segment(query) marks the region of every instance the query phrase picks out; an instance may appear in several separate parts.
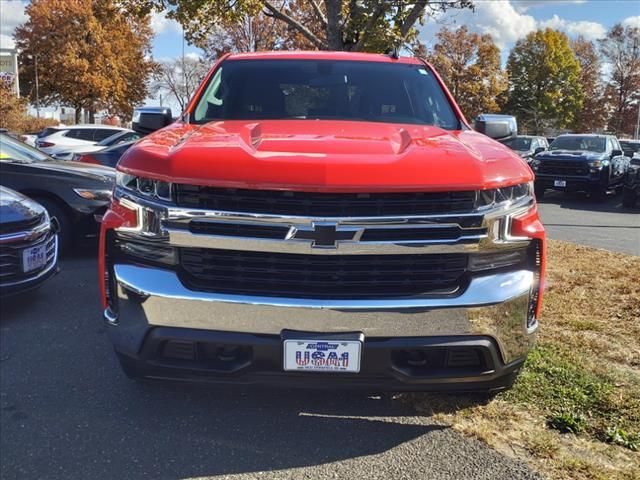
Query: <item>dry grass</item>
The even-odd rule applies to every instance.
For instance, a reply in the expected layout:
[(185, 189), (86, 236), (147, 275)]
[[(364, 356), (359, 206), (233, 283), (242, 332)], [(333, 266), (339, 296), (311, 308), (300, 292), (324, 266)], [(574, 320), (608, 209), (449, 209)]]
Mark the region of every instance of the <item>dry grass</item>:
[(640, 380), (640, 258), (623, 255), (563, 242), (550, 241), (548, 252), (547, 286), (538, 342), (513, 389), (484, 404), (469, 398), (406, 396), (418, 410), (435, 415), (463, 433), (479, 438), (503, 453), (526, 459), (534, 469), (554, 479), (640, 479)]

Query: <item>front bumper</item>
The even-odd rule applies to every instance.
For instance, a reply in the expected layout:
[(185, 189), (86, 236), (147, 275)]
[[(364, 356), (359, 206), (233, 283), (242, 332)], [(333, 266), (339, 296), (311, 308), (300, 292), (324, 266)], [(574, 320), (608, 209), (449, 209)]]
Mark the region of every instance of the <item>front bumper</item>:
[[(59, 271), (57, 260), (58, 258), (58, 238), (56, 234), (49, 233), (34, 241), (30, 242), (19, 242), (5, 243), (0, 251), (0, 260), (7, 262), (4, 266), (7, 270), (0, 280), (0, 297), (4, 298), (9, 296), (21, 294), (36, 289), (48, 279), (56, 275)], [(47, 260), (45, 265), (41, 268), (30, 273), (9, 274), (9, 268), (14, 267), (16, 263), (20, 264), (22, 260), (22, 252), (26, 249), (44, 243), (47, 247)]]
[[(106, 308), (105, 314), (110, 336), (121, 361), (139, 376), (228, 383), (286, 383), (301, 386), (314, 386), (329, 383), (339, 386), (360, 386), (374, 388), (433, 390), (493, 390), (508, 387), (513, 381), (533, 342), (537, 324), (527, 326), (527, 310), (534, 277), (532, 271), (522, 270), (474, 278), (463, 294), (457, 297), (381, 300), (313, 300), (216, 294), (187, 290), (173, 271), (117, 263), (112, 269), (115, 286), (114, 308)], [(284, 372), (282, 368), (282, 338), (291, 330), (316, 334), (363, 333), (364, 341), (361, 372), (357, 374), (325, 374)], [(185, 359), (163, 355), (169, 341), (196, 353), (213, 345), (242, 347), (243, 356), (223, 365), (195, 353)], [(417, 369), (397, 359), (400, 352), (419, 350), (435, 355), (432, 368)], [(477, 356), (477, 363), (461, 368), (449, 365), (447, 358), (461, 349)]]
[[(585, 177), (564, 176), (560, 175), (537, 175), (535, 181), (535, 185), (539, 188), (551, 189), (570, 192), (583, 191), (587, 191), (600, 186), (606, 186), (606, 182), (599, 176)], [(555, 186), (555, 182), (556, 180), (566, 181), (566, 186), (562, 187)]]

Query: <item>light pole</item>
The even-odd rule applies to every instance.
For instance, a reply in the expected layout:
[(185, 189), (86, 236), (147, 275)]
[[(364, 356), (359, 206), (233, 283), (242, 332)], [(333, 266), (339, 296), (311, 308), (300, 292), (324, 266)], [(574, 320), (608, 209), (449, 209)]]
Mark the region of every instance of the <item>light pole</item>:
[(34, 55), (35, 77), (36, 101), (36, 114), (37, 118), (40, 118), (40, 114), (39, 93), (39, 86), (38, 65), (38, 58), (37, 54)]
[(637, 140), (638, 139), (640, 139), (640, 98), (637, 103), (638, 108), (638, 112), (636, 126), (634, 138)]

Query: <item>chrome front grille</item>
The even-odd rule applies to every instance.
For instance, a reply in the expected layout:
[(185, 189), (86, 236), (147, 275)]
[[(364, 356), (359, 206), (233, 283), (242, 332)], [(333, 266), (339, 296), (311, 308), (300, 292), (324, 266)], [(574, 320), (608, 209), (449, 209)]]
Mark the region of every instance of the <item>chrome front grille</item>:
[[(138, 208), (139, 225), (135, 228), (119, 228), (117, 244), (122, 243), (114, 263), (152, 264), (164, 269), (172, 269), (188, 290), (212, 293), (287, 298), (332, 299), (415, 298), (433, 296), (445, 297), (461, 295), (475, 276), (523, 268), (522, 256), (512, 251), (527, 248), (531, 239), (511, 237), (510, 232), (511, 217), (527, 212), (533, 206), (534, 198), (528, 196), (480, 207), (472, 207), (480, 195), (473, 191), (463, 211), (452, 213), (446, 209), (418, 215), (420, 194), (407, 194), (402, 201), (413, 198), (417, 205), (408, 209), (407, 204), (394, 215), (356, 215), (365, 211), (371, 213), (373, 194), (361, 203), (356, 194), (338, 199), (341, 194), (293, 194), (288, 200), (313, 199), (312, 204), (287, 202), (276, 208), (266, 200), (261, 203), (255, 200), (273, 194), (255, 191), (250, 204), (234, 196), (234, 206), (251, 209), (247, 211), (222, 209), (232, 207), (229, 198), (223, 202), (207, 200), (197, 205), (216, 205), (220, 208), (186, 208), (184, 198), (186, 188), (178, 186), (178, 206), (130, 196), (124, 191), (117, 191), (115, 196), (129, 208)], [(275, 213), (284, 210), (291, 212), (347, 212), (346, 216), (300, 215)], [(154, 259), (159, 248), (167, 250), (159, 261)], [(381, 200), (375, 211), (389, 211)], [(450, 192), (437, 198), (454, 198), (458, 194)], [(193, 187), (195, 193), (207, 187)], [(350, 209), (348, 198), (356, 201)], [(381, 199), (393, 194), (379, 194)], [(295, 203), (297, 211), (288, 208)]]

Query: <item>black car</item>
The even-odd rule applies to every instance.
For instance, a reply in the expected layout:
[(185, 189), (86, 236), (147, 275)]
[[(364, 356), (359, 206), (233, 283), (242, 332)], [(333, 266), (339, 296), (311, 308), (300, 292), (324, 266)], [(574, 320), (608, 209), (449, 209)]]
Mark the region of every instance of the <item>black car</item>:
[(0, 265), (0, 296), (2, 297), (27, 291), (37, 287), (57, 272), (57, 223), (51, 219), (43, 206), (21, 194), (0, 185)]
[(595, 199), (602, 200), (610, 189), (622, 189), (625, 173), (629, 165), (630, 159), (624, 155), (616, 137), (609, 135), (583, 134), (566, 134), (557, 137), (546, 152), (539, 153), (531, 162), (531, 166), (536, 175), (535, 182), (536, 195), (541, 198), (547, 189), (552, 189), (564, 191), (586, 191)]
[(624, 207), (633, 207), (637, 204), (638, 198), (640, 195), (640, 157), (636, 157), (631, 160), (631, 163), (626, 173), (625, 177), (622, 202)]
[(60, 250), (64, 251), (70, 247), (75, 234), (96, 234), (98, 229), (96, 218), (102, 215), (109, 203), (115, 179), (115, 170), (105, 167), (74, 162), (53, 160), (43, 153), (5, 134), (0, 134), (0, 180), (3, 185), (26, 195), (43, 205), (52, 217), (56, 217), (60, 226), (59, 239)]
[(73, 160), (79, 162), (99, 165), (114, 168), (120, 158), (135, 142), (135, 141), (120, 144), (95, 152), (81, 153), (73, 155)]
[(529, 163), (533, 158), (536, 155), (547, 150), (548, 146), (547, 139), (541, 136), (533, 136), (517, 135), (519, 136), (500, 141), (514, 151)]

